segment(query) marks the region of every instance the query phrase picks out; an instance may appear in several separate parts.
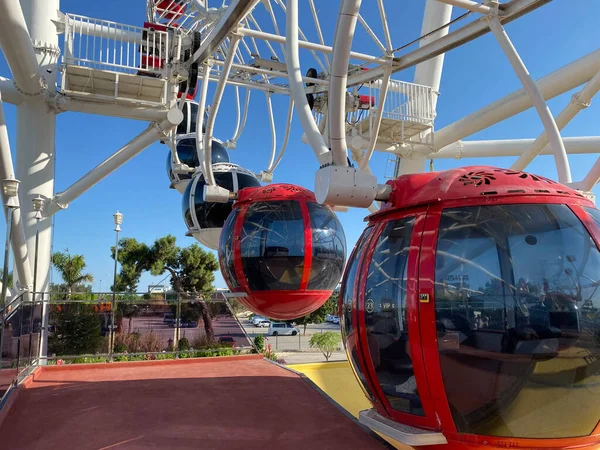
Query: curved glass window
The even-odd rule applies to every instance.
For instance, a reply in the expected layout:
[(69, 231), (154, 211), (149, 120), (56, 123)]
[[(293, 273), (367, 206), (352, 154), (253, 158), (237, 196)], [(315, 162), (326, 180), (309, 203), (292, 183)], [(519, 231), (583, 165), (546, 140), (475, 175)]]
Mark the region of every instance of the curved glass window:
[(414, 223), (414, 216), (388, 222), (378, 239), (368, 271), (365, 295), (365, 321), (370, 359), (375, 369), (377, 379), (392, 408), (399, 411), (419, 415), (424, 415), (415, 380), (409, 344), (406, 304), (407, 271), (411, 237)]
[(364, 374), (360, 368), (358, 359), (356, 325), (353, 321), (352, 311), (353, 309), (353, 303), (356, 297), (356, 292), (355, 285), (357, 277), (357, 272), (365, 245), (373, 230), (373, 226), (365, 229), (362, 235), (359, 239), (348, 262), (343, 281), (341, 287), (340, 296), (342, 300), (342, 308), (340, 320), (341, 324), (341, 329), (344, 336), (344, 344), (353, 369), (357, 377), (360, 381), (368, 396), (372, 399), (373, 395), (369, 387)]
[(193, 183), (191, 181), (187, 186), (182, 197), (182, 213), (186, 226), (190, 229), (194, 228), (194, 224), (190, 207), (190, 199), (191, 191)]
[(345, 235), (342, 226), (334, 212), (329, 207), (313, 202), (307, 202), (310, 219), (312, 232), (312, 263), (308, 285), (308, 289), (315, 290), (330, 290), (335, 288), (339, 281), (342, 275), (346, 254), (346, 250)]
[(589, 215), (596, 223), (600, 228), (600, 210), (590, 207), (584, 207), (584, 208)]
[(256, 291), (275, 290), (299, 290), (304, 267), (304, 225), (300, 205), (297, 201), (274, 201), (272, 202), (258, 202), (250, 205), (247, 211), (243, 226), (241, 248), (242, 263), (248, 282), (249, 288)]
[(261, 185), (259, 180), (255, 177), (247, 174), (239, 173), (237, 175), (238, 189), (237, 187), (238, 191), (245, 188), (254, 187), (260, 187)]
[(221, 235), (220, 252), (222, 258), (221, 263), (222, 273), (225, 280), (230, 288), (235, 288), (240, 287), (235, 274), (233, 249), (232, 249), (234, 237), (234, 229), (239, 210), (240, 209), (235, 209), (229, 216), (223, 227)]
[[(181, 139), (177, 143), (176, 149), (179, 160), (183, 163), (192, 168), (198, 167), (200, 164), (199, 162), (195, 137)], [(218, 163), (225, 163), (230, 162), (229, 156), (226, 148), (220, 142), (213, 140), (211, 142), (211, 159), (213, 164)], [(190, 179), (193, 175), (191, 174), (179, 174), (179, 179)]]
[(531, 204), (456, 208), (445, 210), (442, 215), (437, 246), (435, 286), (436, 319), (440, 360), (446, 393), (458, 432), (486, 435), (527, 438), (557, 438), (589, 435), (597, 424), (600, 410), (600, 253), (583, 225), (566, 205), (541, 205)]
[[(186, 106), (183, 110), (184, 117), (181, 123), (177, 127), (176, 134), (180, 135), (185, 134), (196, 133), (197, 117), (199, 106), (198, 104), (194, 102), (187, 102)], [(202, 130), (203, 134), (205, 131), (206, 125), (208, 118), (208, 114), (205, 110), (203, 121)], [(188, 110), (189, 111), (190, 119), (188, 123)]]
[[(194, 200), (195, 204), (195, 212), (200, 229), (215, 228), (222, 228), (233, 207), (233, 199), (226, 203), (204, 202), (203, 197), (203, 190), (206, 183), (203, 177), (197, 182)], [(230, 172), (214, 172), (216, 184), (227, 189), (232, 193), (234, 189), (233, 178), (237, 174)]]

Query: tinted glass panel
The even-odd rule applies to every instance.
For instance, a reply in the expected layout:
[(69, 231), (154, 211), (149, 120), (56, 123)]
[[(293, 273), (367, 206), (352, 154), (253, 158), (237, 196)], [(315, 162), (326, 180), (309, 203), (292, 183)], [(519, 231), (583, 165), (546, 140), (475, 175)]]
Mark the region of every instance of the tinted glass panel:
[(342, 226), (334, 212), (329, 207), (321, 205), (317, 203), (307, 202), (310, 217), (312, 232), (312, 263), (309, 281), (308, 285), (308, 289), (319, 290), (327, 290), (334, 289), (338, 283), (342, 275), (346, 253), (345, 237)]
[(294, 201), (276, 201), (272, 202), (260, 202), (253, 204), (248, 208), (243, 226), (241, 247), (243, 267), (251, 290), (292, 290), (299, 289), (304, 267), (304, 226), (299, 203)]
[(596, 223), (600, 228), (600, 210), (599, 210), (595, 208), (588, 207), (584, 208), (589, 215)]
[[(226, 203), (206, 202), (203, 201), (203, 189), (206, 184), (204, 178), (205, 177), (201, 177), (196, 186), (195, 197), (194, 199), (196, 216), (201, 229), (212, 228), (221, 228), (232, 210), (233, 204), (232, 200)], [(237, 175), (231, 172), (216, 172), (214, 175), (217, 185), (225, 188), (232, 192), (234, 190), (233, 177)]]
[(444, 211), (440, 226), (436, 262), (435, 298), (440, 360), (446, 391), (456, 426), (460, 432), (499, 436), (538, 438), (554, 438), (589, 435), (597, 424), (600, 407), (600, 254), (593, 241), (574, 213), (566, 205), (507, 205), (451, 209)]
[(239, 209), (235, 209), (230, 215), (224, 225), (221, 235), (220, 251), (221, 259), (221, 267), (223, 276), (228, 285), (232, 288), (239, 287), (239, 283), (238, 283), (234, 268), (234, 258), (232, 246), (233, 246), (235, 224)]
[(256, 177), (252, 176), (246, 174), (238, 173), (237, 177), (238, 181), (238, 191), (245, 188), (252, 187), (257, 187), (261, 186), (260, 182)]
[[(199, 105), (193, 102), (188, 102), (185, 108), (183, 108), (184, 119), (182, 121), (177, 127), (177, 134), (188, 134), (196, 132), (197, 117)], [(205, 132), (206, 125), (208, 118), (208, 114), (206, 111), (204, 114), (202, 129), (203, 133)], [(189, 127), (188, 125), (188, 111), (191, 111), (190, 116)], [(189, 110), (187, 109), (189, 104)]]
[(189, 200), (191, 194), (192, 182), (189, 182), (182, 198), (182, 213), (186, 224), (189, 229), (194, 228), (194, 225), (191, 213)]
[(414, 221), (412, 217), (393, 221), (387, 224), (377, 241), (374, 254), (369, 266), (365, 295), (365, 319), (369, 351), (377, 376), (378, 381), (392, 408), (403, 412), (420, 415), (424, 415), (415, 380), (409, 345), (406, 305), (406, 292), (408, 257), (410, 248), (410, 242)]
[(211, 143), (211, 159), (213, 164), (218, 163), (225, 163), (230, 162), (229, 154), (228, 154), (227, 150), (224, 145), (214, 140)]
[(348, 262), (341, 288), (340, 295), (342, 302), (342, 309), (340, 319), (342, 331), (344, 335), (344, 344), (353, 369), (357, 377), (360, 381), (368, 396), (373, 398), (364, 374), (361, 369), (358, 362), (357, 340), (356, 325), (353, 321), (352, 310), (356, 294), (355, 285), (359, 263), (367, 241), (373, 230), (373, 227), (368, 227), (359, 239)]

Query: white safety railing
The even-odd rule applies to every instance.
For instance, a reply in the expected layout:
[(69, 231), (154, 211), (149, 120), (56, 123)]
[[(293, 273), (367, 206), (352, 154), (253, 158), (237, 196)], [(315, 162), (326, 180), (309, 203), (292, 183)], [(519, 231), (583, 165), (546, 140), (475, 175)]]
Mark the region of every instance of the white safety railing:
[[(149, 22), (161, 24), (172, 27), (176, 27), (186, 34), (193, 30), (198, 30), (202, 23), (208, 17), (205, 17), (207, 12), (203, 5), (196, 0), (147, 0), (147, 19)], [(198, 7), (201, 9), (204, 14), (199, 14)]]
[(163, 75), (167, 64), (170, 59), (171, 36), (168, 32), (127, 25), (78, 15), (66, 14), (64, 64), (73, 65), (114, 72), (139, 74), (139, 72), (158, 75)]
[[(434, 94), (432, 87), (396, 80), (390, 80), (387, 94), (383, 108), (383, 119), (390, 119), (400, 121), (422, 124), (428, 126), (433, 126), (435, 115), (433, 104)], [(380, 91), (378, 82), (371, 82), (368, 89), (369, 95), (375, 99), (370, 110), (370, 115), (375, 116), (375, 109), (380, 107)]]

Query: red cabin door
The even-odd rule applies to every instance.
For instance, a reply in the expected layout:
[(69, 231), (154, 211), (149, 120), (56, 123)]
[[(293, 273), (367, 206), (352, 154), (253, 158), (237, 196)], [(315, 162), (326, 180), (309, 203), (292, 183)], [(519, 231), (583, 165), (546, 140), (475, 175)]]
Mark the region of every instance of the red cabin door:
[(380, 413), (410, 426), (434, 430), (440, 429), (432, 402), (423, 357), (419, 305), (419, 256), (426, 214), (425, 207), (388, 215), (376, 228), (370, 240), (360, 269), (361, 275), (358, 285), (359, 298), (357, 311), (365, 374), (371, 391), (376, 399), (376, 407)]

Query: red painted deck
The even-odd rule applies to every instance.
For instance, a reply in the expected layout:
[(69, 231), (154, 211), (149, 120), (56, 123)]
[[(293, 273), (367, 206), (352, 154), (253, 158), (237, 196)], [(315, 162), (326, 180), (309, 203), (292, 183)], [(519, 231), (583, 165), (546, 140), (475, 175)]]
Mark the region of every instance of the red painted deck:
[(49, 367), (39, 371), (31, 381), (20, 387), (0, 427), (1, 449), (116, 449), (120, 450), (143, 449), (263, 449), (268, 448), (303, 449), (359, 449), (364, 450), (385, 448), (379, 442), (357, 425), (307, 382), (295, 374), (256, 357), (234, 357), (192, 360)]

